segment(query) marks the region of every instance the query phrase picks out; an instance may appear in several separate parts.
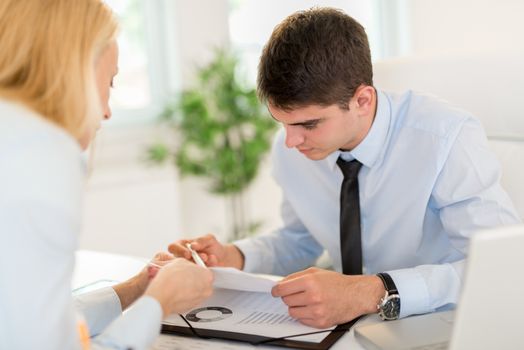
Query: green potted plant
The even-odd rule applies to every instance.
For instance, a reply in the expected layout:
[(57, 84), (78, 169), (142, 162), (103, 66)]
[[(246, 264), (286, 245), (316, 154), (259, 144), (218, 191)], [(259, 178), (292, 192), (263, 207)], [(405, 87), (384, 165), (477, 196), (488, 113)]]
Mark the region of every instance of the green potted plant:
[(231, 52), (224, 50), (217, 50), (214, 59), (206, 66), (199, 69), (197, 73), (197, 82), (194, 87), (181, 92), (174, 103), (168, 104), (160, 116), (162, 121), (170, 124), (177, 131), (178, 145), (173, 149), (163, 143), (158, 143), (148, 148), (148, 158), (154, 162), (161, 163), (172, 157), (181, 175), (191, 175), (205, 177), (210, 180), (210, 193), (228, 196), (233, 232), (231, 239), (237, 239), (245, 236), (256, 229), (257, 224), (250, 221), (245, 215), (243, 194), (257, 175), (262, 158), (270, 148), (272, 138), (276, 125), (258, 99), (255, 89), (244, 86), (237, 77), (238, 60)]

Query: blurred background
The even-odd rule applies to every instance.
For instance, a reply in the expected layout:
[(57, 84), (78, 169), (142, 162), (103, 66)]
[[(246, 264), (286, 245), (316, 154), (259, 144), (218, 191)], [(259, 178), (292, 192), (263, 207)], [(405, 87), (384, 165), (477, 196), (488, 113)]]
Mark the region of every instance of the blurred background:
[[(106, 0), (121, 20), (119, 71), (112, 94), (113, 118), (104, 125), (87, 155), (90, 168), (80, 248), (144, 256), (166, 249), (168, 243), (183, 237), (192, 237), (212, 232), (225, 241), (240, 236), (273, 230), (280, 225), (279, 208), (281, 193), (271, 177), (268, 143), (278, 127), (253, 98), (259, 54), (275, 25), (293, 12), (315, 6), (328, 6), (340, 8), (360, 22), (368, 33), (374, 63), (402, 58), (468, 54), (524, 52), (522, 36), (524, 32), (524, 0), (341, 0), (335, 1), (263, 0)], [(485, 89), (495, 88), (488, 81)], [(221, 90), (218, 95), (213, 92), (213, 87)]]

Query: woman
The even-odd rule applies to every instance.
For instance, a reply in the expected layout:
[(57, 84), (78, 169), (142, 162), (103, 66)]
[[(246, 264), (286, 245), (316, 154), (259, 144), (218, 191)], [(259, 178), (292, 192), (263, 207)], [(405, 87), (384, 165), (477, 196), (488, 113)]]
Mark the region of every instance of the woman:
[[(0, 281), (0, 349), (65, 349), (92, 348), (144, 349), (150, 345), (159, 332), (162, 317), (174, 312), (183, 312), (199, 303), (211, 293), (212, 272), (181, 259), (174, 259), (168, 254), (157, 255), (155, 261), (164, 265), (153, 279), (151, 271), (144, 270), (132, 279), (114, 287), (103, 289), (75, 300), (71, 296), (71, 281), (80, 224), (82, 195), (85, 178), (85, 167), (81, 153), (89, 144), (102, 120), (110, 118), (111, 112), (108, 106), (109, 90), (117, 70), (118, 49), (115, 40), (117, 26), (111, 11), (99, 0), (1, 0), (0, 5)], [(134, 302), (127, 313), (120, 313)]]

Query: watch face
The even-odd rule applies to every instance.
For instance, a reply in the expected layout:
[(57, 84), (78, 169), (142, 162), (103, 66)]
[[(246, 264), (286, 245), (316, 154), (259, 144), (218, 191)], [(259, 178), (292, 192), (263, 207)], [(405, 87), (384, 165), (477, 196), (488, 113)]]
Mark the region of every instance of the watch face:
[(400, 313), (400, 298), (397, 294), (388, 296), (380, 305), (380, 310), (379, 315), (385, 320), (394, 320), (398, 318)]

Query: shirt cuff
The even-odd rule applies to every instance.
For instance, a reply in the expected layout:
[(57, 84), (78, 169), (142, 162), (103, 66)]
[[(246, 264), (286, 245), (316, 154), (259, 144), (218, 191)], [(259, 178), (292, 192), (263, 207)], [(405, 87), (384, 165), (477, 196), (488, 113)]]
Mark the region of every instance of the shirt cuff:
[(393, 280), (400, 296), (401, 304), (400, 313), (399, 317), (402, 318), (410, 315), (427, 313), (434, 310), (430, 310), (430, 298), (424, 278), (419, 272), (414, 269), (400, 269), (402, 270), (387, 271)]
[(76, 309), (82, 314), (88, 326), (91, 336), (99, 334), (104, 329), (115, 319), (122, 313), (120, 299), (112, 287), (106, 287), (94, 291), (74, 296)]
[(157, 338), (160, 332), (163, 313), (161, 306), (157, 300), (149, 296), (143, 296), (136, 301), (122, 316), (116, 320), (98, 337), (93, 340), (94, 343), (101, 346), (135, 350), (148, 349)]
[(261, 248), (257, 247), (256, 240), (247, 238), (248, 239), (243, 239), (238, 241), (232, 242), (242, 253), (244, 257), (244, 262), (243, 271), (248, 272), (259, 272), (261, 264), (262, 259), (262, 255), (260, 253), (260, 249)]

